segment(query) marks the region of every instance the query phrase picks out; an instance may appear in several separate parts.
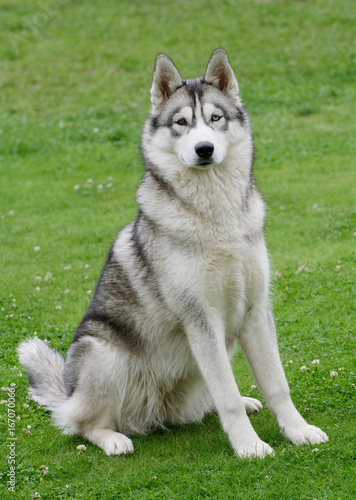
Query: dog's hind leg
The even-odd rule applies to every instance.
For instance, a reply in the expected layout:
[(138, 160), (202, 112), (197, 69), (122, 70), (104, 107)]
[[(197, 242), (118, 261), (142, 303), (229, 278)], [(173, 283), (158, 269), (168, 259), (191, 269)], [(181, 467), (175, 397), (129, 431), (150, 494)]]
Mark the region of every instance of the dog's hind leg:
[(123, 434), (118, 432), (122, 402), (125, 396), (127, 375), (127, 370), (129, 355), (114, 348), (109, 343), (93, 338), (85, 337), (72, 346), (68, 354), (66, 362), (66, 378), (68, 387), (72, 389), (72, 393), (69, 398), (60, 405), (54, 412), (55, 419), (58, 426), (64, 429), (65, 433), (72, 433), (79, 434), (98, 446), (108, 455), (120, 455), (134, 452), (132, 441)]
[(110, 429), (96, 427), (92, 429), (85, 431), (84, 435), (89, 441), (103, 449), (106, 455), (121, 455), (131, 453), (133, 453), (134, 449), (132, 441), (127, 437), (125, 435)]
[(76, 434), (85, 438), (89, 441), (98, 446), (108, 455), (119, 455), (133, 453), (134, 448), (131, 440), (123, 434), (117, 432), (117, 426), (114, 421), (115, 411), (114, 398), (108, 395), (99, 395), (92, 386), (90, 391), (81, 391), (80, 385), (77, 391), (54, 411), (54, 414), (57, 425), (62, 428), (64, 434)]
[(247, 414), (259, 412), (263, 407), (262, 403), (258, 400), (254, 398), (246, 397), (242, 397), (243, 400), (245, 405), (245, 409)]
[(57, 425), (62, 428), (65, 434), (77, 434), (82, 436), (94, 444), (100, 447), (108, 455), (117, 455), (133, 453), (134, 449), (132, 441), (123, 434), (117, 432), (116, 426), (113, 421), (112, 414), (113, 412), (109, 402), (104, 399), (99, 402), (97, 395), (93, 392), (89, 400), (89, 394), (82, 394), (78, 393), (74, 393), (71, 397), (54, 412)]

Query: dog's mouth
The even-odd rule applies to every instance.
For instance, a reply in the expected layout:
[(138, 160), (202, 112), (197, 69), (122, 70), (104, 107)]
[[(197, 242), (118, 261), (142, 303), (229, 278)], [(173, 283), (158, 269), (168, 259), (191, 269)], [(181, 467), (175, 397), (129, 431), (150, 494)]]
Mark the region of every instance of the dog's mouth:
[(209, 167), (215, 163), (213, 161), (203, 160), (205, 161), (200, 161), (196, 163), (193, 167), (204, 170), (208, 168)]

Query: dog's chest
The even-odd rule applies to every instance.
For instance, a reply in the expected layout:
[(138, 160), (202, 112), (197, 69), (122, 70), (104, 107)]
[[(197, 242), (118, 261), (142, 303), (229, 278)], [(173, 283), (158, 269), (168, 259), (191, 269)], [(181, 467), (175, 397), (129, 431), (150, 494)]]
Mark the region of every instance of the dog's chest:
[(205, 271), (206, 289), (212, 289), (223, 290), (226, 283), (229, 282), (232, 274), (236, 275), (242, 274), (241, 261), (235, 257), (237, 257), (233, 249), (223, 248), (217, 250), (214, 254), (206, 258)]
[(258, 298), (261, 292), (265, 291), (268, 285), (268, 262), (266, 256), (264, 243), (262, 241), (261, 244), (252, 246), (243, 244), (239, 245), (234, 244), (222, 246), (214, 252), (214, 254), (207, 258), (204, 268), (202, 286), (204, 290), (203, 292), (205, 297), (211, 305), (221, 311), (227, 322), (238, 323), (243, 317), (248, 307), (254, 303)]

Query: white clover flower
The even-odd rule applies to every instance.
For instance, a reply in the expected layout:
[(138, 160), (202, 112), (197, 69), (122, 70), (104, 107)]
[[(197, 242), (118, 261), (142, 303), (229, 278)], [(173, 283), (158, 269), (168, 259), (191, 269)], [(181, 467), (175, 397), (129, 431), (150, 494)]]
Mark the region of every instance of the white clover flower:
[(311, 364), (314, 366), (319, 366), (320, 362), (318, 359), (314, 359)]
[(307, 367), (303, 365), (300, 369), (302, 371), (306, 371), (309, 369)]
[(35, 282), (37, 283), (41, 283), (42, 279), (40, 276), (38, 276), (35, 278)]
[(67, 289), (63, 292), (66, 294), (70, 293), (70, 291), (71, 290)]
[(340, 272), (341, 268), (340, 264), (339, 266), (338, 264), (335, 269), (335, 272), (338, 272), (336, 273)]
[(92, 294), (92, 290), (90, 290), (86, 291), (87, 296), (88, 295), (91, 295)]
[(60, 305), (57, 305), (56, 308), (56, 310), (61, 310), (62, 309)]
[(46, 281), (50, 280), (52, 277), (53, 276), (51, 272), (47, 272), (45, 278)]
[(70, 270), (71, 269), (71, 265), (68, 265), (64, 267), (64, 270)]
[(253, 391), (257, 389), (256, 385), (251, 385), (251, 390)]
[(288, 366), (289, 365), (293, 364), (293, 362), (294, 361), (291, 360), (287, 361), (286, 365)]
[(97, 133), (101, 130), (97, 127), (95, 127), (93, 130), (94, 133)]
[(39, 287), (37, 287), (35, 288), (36, 292), (40, 292), (41, 288)]
[(86, 446), (83, 444), (77, 446), (77, 450), (82, 453), (86, 451)]
[(302, 272), (308, 273), (309, 272), (309, 268), (304, 266), (305, 265), (301, 265), (296, 272), (296, 274), (298, 274)]
[(330, 377), (334, 378), (332, 377), (338, 377), (338, 375), (337, 371), (330, 371)]
[(36, 252), (40, 251), (40, 246), (35, 246), (34, 249), (35, 253)]
[(317, 452), (320, 450), (318, 448), (314, 448), (313, 450), (312, 448), (312, 452)]
[(76, 184), (74, 187), (74, 190), (79, 190), (80, 189), (80, 185)]

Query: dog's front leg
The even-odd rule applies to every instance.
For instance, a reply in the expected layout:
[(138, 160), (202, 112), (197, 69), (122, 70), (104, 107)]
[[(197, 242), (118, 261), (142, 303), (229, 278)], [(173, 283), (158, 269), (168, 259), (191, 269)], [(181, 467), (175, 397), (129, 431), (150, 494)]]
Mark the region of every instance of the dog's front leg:
[(268, 454), (273, 454), (272, 448), (261, 440), (254, 430), (247, 416), (244, 402), (237, 387), (231, 367), (225, 344), (223, 322), (218, 317), (202, 317), (197, 321), (193, 321), (186, 325), (186, 332), (192, 352), (204, 377), (214, 401), (215, 406), (218, 411), (223, 427), (227, 434), (237, 455), (244, 458), (253, 457), (262, 458)]
[(289, 440), (296, 444), (314, 444), (327, 441), (328, 437), (322, 430), (317, 427), (307, 424), (295, 407), (290, 396), (290, 392), (279, 355), (274, 323), (272, 314), (268, 306), (264, 305), (260, 307), (255, 307), (248, 313), (243, 330), (240, 336), (240, 343), (254, 375), (256, 381), (264, 397), (269, 408), (278, 421), (281, 431)]

